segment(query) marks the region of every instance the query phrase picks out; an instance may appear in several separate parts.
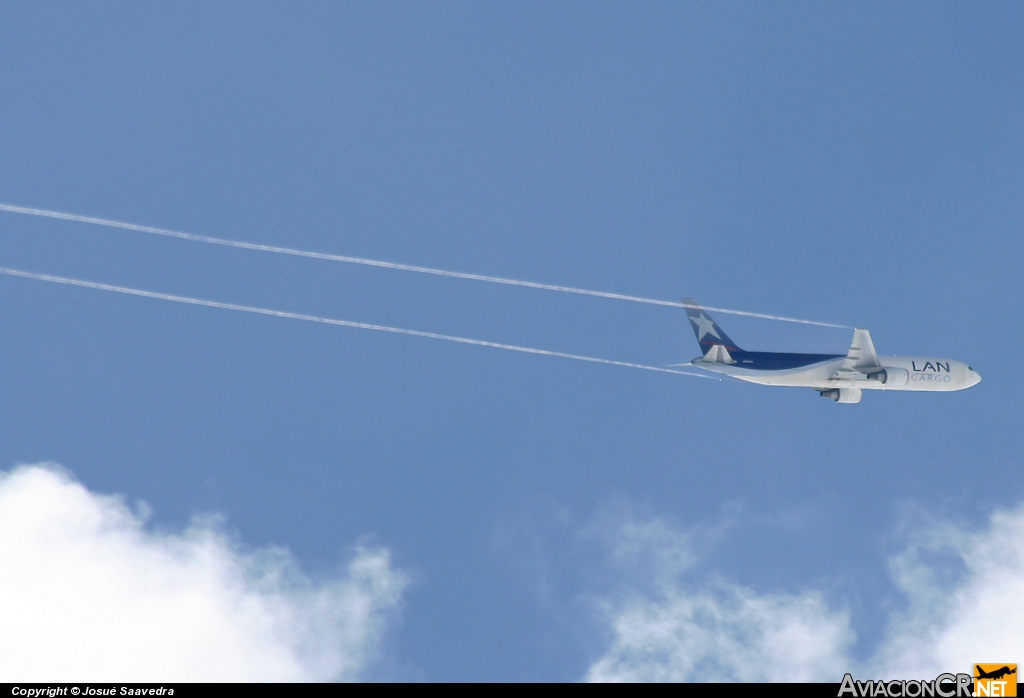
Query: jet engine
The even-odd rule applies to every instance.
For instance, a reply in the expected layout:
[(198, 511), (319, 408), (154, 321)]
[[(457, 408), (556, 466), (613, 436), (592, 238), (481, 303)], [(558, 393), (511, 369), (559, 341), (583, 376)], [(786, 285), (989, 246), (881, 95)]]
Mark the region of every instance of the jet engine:
[(860, 388), (842, 388), (838, 389), (829, 389), (819, 391), (821, 396), (828, 398), (840, 403), (859, 403), (862, 396), (862, 392)]
[(868, 380), (876, 381), (891, 387), (901, 387), (906, 385), (909, 381), (909, 373), (906, 369), (898, 368), (886, 368), (882, 370), (868, 375)]

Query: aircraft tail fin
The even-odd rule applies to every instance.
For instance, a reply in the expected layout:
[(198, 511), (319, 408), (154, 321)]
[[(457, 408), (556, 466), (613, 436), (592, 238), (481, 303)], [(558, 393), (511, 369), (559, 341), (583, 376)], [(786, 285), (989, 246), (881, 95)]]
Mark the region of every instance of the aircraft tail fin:
[[(707, 356), (710, 352), (715, 352), (716, 358), (721, 351), (715, 347), (724, 347), (726, 357), (731, 353), (740, 353), (744, 351), (739, 348), (696, 301), (690, 298), (683, 298), (682, 302), (703, 354)], [(722, 361), (726, 363), (731, 361)]]

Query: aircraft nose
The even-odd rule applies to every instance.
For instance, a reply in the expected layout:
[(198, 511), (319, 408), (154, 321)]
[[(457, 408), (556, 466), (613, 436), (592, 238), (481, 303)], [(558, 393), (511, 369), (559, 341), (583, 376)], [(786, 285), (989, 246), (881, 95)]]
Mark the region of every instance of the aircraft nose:
[(978, 373), (971, 368), (969, 368), (967, 377), (968, 381), (968, 387), (972, 387), (980, 383), (982, 379), (979, 373)]

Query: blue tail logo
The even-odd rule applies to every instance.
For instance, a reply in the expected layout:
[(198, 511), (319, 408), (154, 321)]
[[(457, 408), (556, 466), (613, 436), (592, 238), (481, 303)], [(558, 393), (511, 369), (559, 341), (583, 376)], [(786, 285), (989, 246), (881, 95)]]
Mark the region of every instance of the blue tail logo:
[(682, 302), (703, 354), (707, 354), (714, 346), (724, 346), (730, 353), (743, 352), (715, 322), (705, 310), (697, 304), (694, 299), (683, 298)]

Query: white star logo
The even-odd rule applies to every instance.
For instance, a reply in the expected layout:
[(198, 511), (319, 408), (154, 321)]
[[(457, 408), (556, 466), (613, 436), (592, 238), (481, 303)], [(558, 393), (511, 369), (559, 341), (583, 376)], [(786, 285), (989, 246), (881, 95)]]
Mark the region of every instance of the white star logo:
[(720, 336), (715, 329), (713, 321), (702, 313), (701, 313), (696, 317), (691, 317), (691, 321), (698, 326), (698, 341), (702, 340), (706, 334), (710, 334), (721, 340)]

